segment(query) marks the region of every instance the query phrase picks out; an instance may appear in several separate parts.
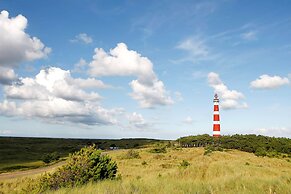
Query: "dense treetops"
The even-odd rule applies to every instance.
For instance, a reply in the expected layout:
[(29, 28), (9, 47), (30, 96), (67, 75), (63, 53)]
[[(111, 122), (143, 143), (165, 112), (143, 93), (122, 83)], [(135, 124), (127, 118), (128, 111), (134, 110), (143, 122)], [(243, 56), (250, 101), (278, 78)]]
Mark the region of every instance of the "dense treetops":
[(181, 146), (186, 147), (204, 147), (210, 145), (216, 145), (221, 147), (225, 149), (237, 149), (243, 151), (254, 153), (257, 155), (263, 156), (267, 155), (269, 156), (281, 154), (286, 154), (291, 155), (291, 139), (287, 138), (280, 138), (257, 135), (252, 134), (248, 135), (237, 135), (239, 134), (228, 136), (222, 136), (218, 138), (215, 138), (206, 134), (202, 135), (182, 137), (177, 140)]

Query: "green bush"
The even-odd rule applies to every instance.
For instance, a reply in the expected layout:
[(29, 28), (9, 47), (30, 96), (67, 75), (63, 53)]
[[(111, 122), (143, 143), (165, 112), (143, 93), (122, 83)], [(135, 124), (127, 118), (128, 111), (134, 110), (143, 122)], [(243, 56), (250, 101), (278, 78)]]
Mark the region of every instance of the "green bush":
[(159, 147), (151, 149), (148, 151), (151, 153), (166, 153), (167, 151), (166, 152), (166, 147)]
[(49, 189), (54, 190), (64, 187), (70, 187), (82, 185), (91, 181), (96, 181), (106, 179), (111, 179), (115, 177), (117, 172), (117, 166), (116, 162), (112, 161), (110, 157), (101, 153), (95, 146), (89, 146), (91, 147), (86, 147), (75, 153), (69, 156), (68, 160), (67, 160), (65, 165), (57, 169), (55, 172), (42, 175), (38, 183), (40, 193), (41, 192)]
[(133, 150), (129, 150), (122, 156), (120, 157), (123, 159), (137, 159), (141, 158), (138, 151)]
[(205, 149), (204, 154), (204, 155), (208, 155), (212, 153), (213, 151), (210, 149)]
[(262, 156), (263, 157), (267, 155), (267, 153), (263, 148), (259, 148), (255, 151), (255, 155), (258, 156)]
[(60, 157), (57, 152), (55, 152), (46, 154), (42, 157), (42, 161), (47, 164), (52, 162), (55, 161), (59, 160)]
[(212, 146), (208, 146), (204, 148), (205, 152), (204, 150), (204, 155), (208, 155), (212, 153), (214, 151), (224, 151), (224, 149), (219, 146), (214, 146), (210, 145)]
[(181, 167), (184, 168), (188, 167), (190, 164), (187, 160), (183, 160), (180, 164)]

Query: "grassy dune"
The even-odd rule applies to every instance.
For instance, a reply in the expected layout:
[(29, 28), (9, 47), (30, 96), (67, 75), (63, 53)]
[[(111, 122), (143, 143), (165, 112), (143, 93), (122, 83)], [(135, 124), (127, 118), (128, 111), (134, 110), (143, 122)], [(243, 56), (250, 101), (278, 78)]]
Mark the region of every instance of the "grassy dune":
[[(165, 154), (153, 154), (144, 149), (140, 151), (141, 159), (120, 159), (123, 154), (128, 151), (120, 151), (109, 153), (118, 163), (119, 169), (122, 179), (118, 181), (106, 181), (95, 184), (90, 184), (80, 188), (60, 190), (54, 193), (166, 193), (260, 193), (291, 193), (291, 163), (285, 160), (270, 158), (260, 158), (251, 154), (234, 150), (226, 152), (215, 152), (207, 156), (203, 155), (205, 149), (197, 148), (190, 149), (170, 150)], [(187, 160), (191, 165), (185, 168), (179, 166), (183, 160)], [(144, 160), (148, 165), (141, 165)]]
[[(185, 148), (180, 150), (172, 149), (168, 149), (167, 153), (163, 154), (149, 153), (147, 149), (138, 149), (141, 158), (137, 159), (122, 159), (122, 156), (129, 150), (119, 150), (108, 153), (118, 164), (118, 172), (121, 177), (117, 180), (108, 180), (97, 183), (91, 183), (81, 187), (48, 192), (60, 194), (67, 193), (84, 193), (88, 194), (93, 193), (159, 193), (163, 194), (174, 193), (235, 193), (275, 193), (280, 194), (291, 193), (291, 163), (285, 159), (255, 157), (254, 154), (233, 150), (222, 152), (214, 152), (209, 155), (204, 155), (204, 148)], [(21, 187), (25, 184), (25, 181), (14, 181), (6, 182), (0, 187), (5, 194), (8, 190), (7, 184), (10, 184), (10, 188), (14, 188), (15, 192), (19, 192)], [(191, 165), (187, 167), (181, 167), (182, 160), (187, 160)], [(148, 164), (141, 164), (146, 162)]]

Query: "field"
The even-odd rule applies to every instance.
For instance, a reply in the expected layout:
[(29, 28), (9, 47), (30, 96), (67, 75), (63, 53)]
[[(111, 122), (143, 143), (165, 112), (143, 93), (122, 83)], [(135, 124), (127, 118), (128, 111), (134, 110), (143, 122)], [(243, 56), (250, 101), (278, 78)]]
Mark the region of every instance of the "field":
[(132, 148), (136, 147), (143, 146), (156, 142), (160, 142), (160, 140), (146, 139), (122, 139), (118, 140), (100, 139), (73, 139), (51, 138), (35, 138), (13, 137), (0, 137), (0, 173), (5, 172), (22, 169), (31, 169), (41, 167), (45, 165), (42, 161), (42, 157), (46, 154), (55, 152), (61, 157), (67, 157), (71, 153), (78, 150), (85, 146), (95, 144), (101, 149), (108, 149), (112, 146), (116, 146), (120, 148)]
[[(47, 192), (60, 194), (67, 193), (84, 193), (88, 194), (93, 193), (157, 193), (162, 194), (175, 193), (237, 193), (267, 193), (286, 194), (291, 192), (291, 163), (289, 159), (283, 159), (263, 157), (258, 157), (251, 153), (234, 150), (217, 151), (204, 155), (204, 148), (167, 148), (167, 153), (150, 153), (147, 147), (142, 149), (135, 149), (139, 154), (140, 158), (127, 159), (124, 157), (128, 152), (128, 150), (121, 150), (111, 151), (107, 153), (118, 163), (118, 176), (117, 180), (108, 180), (95, 183), (90, 183), (81, 187)], [(26, 179), (14, 179), (3, 181), (0, 185), (0, 193), (21, 193), (21, 189), (26, 183)]]

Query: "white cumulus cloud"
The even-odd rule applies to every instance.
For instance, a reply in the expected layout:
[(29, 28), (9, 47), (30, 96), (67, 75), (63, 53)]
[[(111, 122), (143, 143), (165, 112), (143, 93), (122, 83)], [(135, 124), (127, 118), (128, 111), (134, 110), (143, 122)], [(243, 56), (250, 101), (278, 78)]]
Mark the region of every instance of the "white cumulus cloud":
[(153, 80), (153, 82), (148, 84), (144, 84), (144, 83), (138, 80), (133, 80), (130, 84), (131, 87), (133, 91), (130, 95), (133, 99), (137, 100), (142, 108), (152, 108), (156, 105), (166, 105), (173, 104), (173, 100), (168, 96), (164, 86), (163, 82), (159, 80)]
[(126, 43), (120, 43), (113, 49), (111, 49), (108, 54), (101, 48), (95, 48), (95, 54), (93, 57), (93, 61), (89, 64), (90, 68), (89, 73), (94, 76), (137, 76), (141, 80), (145, 82), (151, 79), (155, 79), (155, 74), (153, 70), (153, 65), (149, 59), (145, 57), (143, 57), (137, 52), (132, 50), (128, 50)]
[(10, 85), (4, 87), (5, 100), (0, 105), (0, 114), (8, 116), (18, 116), (28, 118), (40, 118), (47, 121), (64, 123), (69, 122), (76, 123), (80, 123), (88, 125), (113, 124), (117, 122), (114, 116), (120, 112), (116, 109), (108, 110), (100, 106), (99, 103), (101, 97), (97, 92), (84, 90), (82, 88), (96, 88), (103, 87), (103, 82), (92, 78), (84, 79), (71, 77), (70, 71), (63, 70), (55, 67), (51, 67), (42, 70), (33, 78), (28, 77), (24, 78), (19, 78), (19, 80)]
[(23, 61), (30, 61), (46, 57), (51, 51), (51, 49), (45, 46), (39, 39), (35, 37), (31, 37), (30, 35), (25, 32), (27, 25), (27, 20), (24, 16), (20, 15), (15, 17), (9, 18), (9, 14), (6, 10), (0, 12), (0, 66), (14, 66)]
[(208, 82), (210, 86), (214, 89), (214, 92), (218, 94), (222, 101), (221, 102), (221, 107), (224, 109), (229, 109), (246, 108), (248, 107), (247, 103), (243, 102), (241, 102), (244, 97), (244, 96), (242, 93), (235, 90), (229, 90), (227, 86), (222, 82), (219, 76), (219, 74), (212, 72), (211, 71), (208, 75)]
[(255, 80), (250, 83), (250, 86), (255, 89), (274, 89), (284, 85), (286, 85), (290, 83), (289, 79), (286, 77), (275, 76), (271, 76), (264, 74), (266, 75), (262, 75), (257, 79)]
[(96, 48), (94, 57), (93, 55), (93, 60), (89, 64), (89, 73), (93, 76), (136, 76), (137, 80), (130, 81), (130, 85), (133, 91), (130, 95), (132, 98), (138, 101), (141, 107), (146, 108), (151, 108), (157, 105), (165, 105), (172, 104), (173, 100), (169, 96), (162, 81), (158, 79), (156, 75), (153, 70), (153, 65), (151, 61), (147, 58), (142, 56), (137, 52), (132, 50), (128, 50), (127, 45), (123, 43), (119, 43), (114, 49), (111, 49), (108, 54), (101, 48)]

